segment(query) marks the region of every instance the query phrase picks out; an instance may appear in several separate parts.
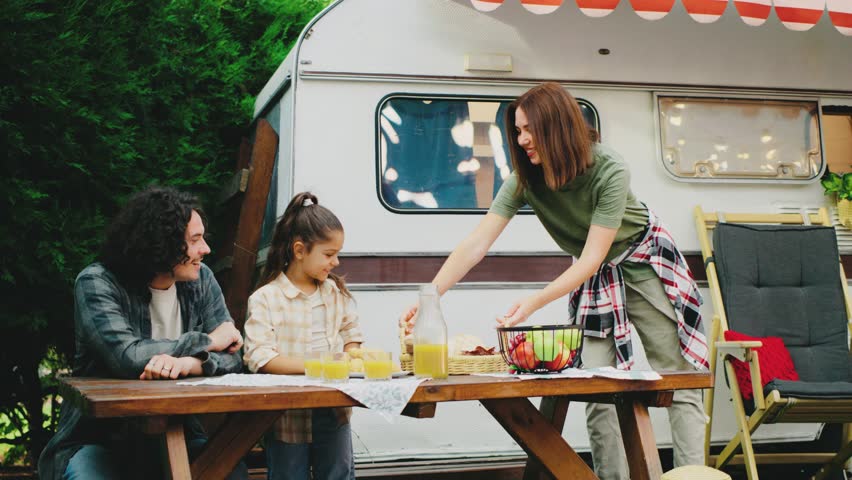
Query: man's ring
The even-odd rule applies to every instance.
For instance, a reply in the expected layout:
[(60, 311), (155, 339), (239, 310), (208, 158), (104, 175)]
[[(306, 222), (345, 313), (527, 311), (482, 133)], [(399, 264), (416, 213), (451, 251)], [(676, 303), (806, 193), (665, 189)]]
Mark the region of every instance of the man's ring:
[(164, 365), (162, 369), (164, 371), (170, 371), (171, 369), (171, 367), (168, 367)]

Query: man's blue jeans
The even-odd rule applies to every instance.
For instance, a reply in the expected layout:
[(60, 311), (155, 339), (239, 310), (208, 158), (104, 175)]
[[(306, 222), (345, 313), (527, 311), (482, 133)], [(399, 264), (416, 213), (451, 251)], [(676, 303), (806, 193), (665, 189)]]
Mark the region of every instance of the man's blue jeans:
[[(312, 443), (291, 444), (276, 440), (272, 434), (266, 435), (265, 446), (269, 480), (351, 480), (355, 480), (355, 473), (350, 423), (338, 425), (337, 415), (330, 409), (313, 409), (312, 414)], [(310, 476), (313, 468), (313, 477)]]
[[(122, 461), (128, 452), (118, 452), (102, 445), (94, 444), (87, 444), (78, 450), (71, 458), (63, 475), (63, 480), (104, 480), (136, 478), (145, 474), (134, 469), (135, 468)], [(248, 478), (248, 471), (245, 463), (241, 461), (227, 478), (231, 480), (243, 480)], [(194, 439), (189, 444), (190, 455), (199, 453), (206, 440), (202, 439)], [(151, 459), (148, 463), (155, 462), (160, 465), (159, 458)]]
[(89, 444), (82, 447), (72, 456), (64, 473), (63, 480), (79, 480), (90, 479), (94, 480), (105, 479), (116, 479), (124, 477), (122, 470), (118, 464), (118, 459), (110, 449), (101, 445), (93, 445)]

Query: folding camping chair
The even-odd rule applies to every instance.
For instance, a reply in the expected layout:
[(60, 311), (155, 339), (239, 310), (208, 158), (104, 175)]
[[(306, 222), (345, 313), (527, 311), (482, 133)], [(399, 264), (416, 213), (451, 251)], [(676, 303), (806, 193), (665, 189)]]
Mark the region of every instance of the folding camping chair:
[[(835, 233), (825, 208), (817, 214), (727, 214), (706, 212), (696, 206), (695, 215), (715, 315), (709, 333), (710, 365), (714, 373), (720, 356), (729, 384), (739, 432), (717, 456), (709, 456), (711, 421), (706, 428), (705, 451), (708, 464), (720, 469), (729, 463), (744, 463), (749, 480), (757, 480), (757, 463), (824, 463), (813, 478), (820, 479), (838, 471), (852, 454), (848, 423), (852, 422), (852, 382), (848, 342), (852, 314), (843, 267), (840, 263)], [(762, 423), (845, 423), (843, 443), (836, 452), (824, 453), (755, 454), (750, 437)], [(782, 337), (800, 381), (772, 380), (764, 388), (756, 348), (770, 342), (769, 336)], [(744, 400), (735, 376), (735, 359), (747, 362), (754, 402)], [(754, 337), (763, 337), (764, 341), (725, 341), (725, 332), (729, 330)], [(713, 390), (705, 394), (705, 412), (713, 417)], [(767, 360), (768, 348), (761, 354)]]

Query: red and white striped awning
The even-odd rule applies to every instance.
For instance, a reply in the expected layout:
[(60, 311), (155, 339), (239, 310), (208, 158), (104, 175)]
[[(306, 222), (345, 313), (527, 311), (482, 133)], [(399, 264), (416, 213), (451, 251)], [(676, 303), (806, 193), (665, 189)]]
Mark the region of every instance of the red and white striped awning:
[[(808, 30), (818, 22), (827, 8), (829, 16), (836, 29), (845, 35), (852, 36), (852, 0), (732, 0), (739, 15), (746, 24), (756, 26), (763, 24), (769, 16), (773, 6), (778, 17), (787, 28), (800, 31)], [(712, 23), (721, 17), (727, 6), (729, 0), (681, 0), (686, 10), (695, 21), (702, 23)], [(664, 17), (672, 8), (675, 0), (629, 0), (635, 12), (641, 17), (648, 20), (655, 20)], [(575, 0), (578, 7), (586, 15), (592, 17), (603, 17), (613, 12), (620, 0)], [(554, 11), (562, 4), (564, 0), (520, 0), (525, 9), (533, 13), (546, 14)], [(497, 8), (506, 0), (471, 0), (474, 7), (478, 10), (487, 12)]]

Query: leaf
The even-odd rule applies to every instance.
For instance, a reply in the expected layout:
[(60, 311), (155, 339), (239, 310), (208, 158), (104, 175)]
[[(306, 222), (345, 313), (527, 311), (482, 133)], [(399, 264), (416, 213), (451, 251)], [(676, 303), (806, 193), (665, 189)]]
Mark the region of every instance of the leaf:
[(842, 176), (842, 184), (840, 188), (840, 194), (844, 199), (848, 199), (852, 198), (852, 173), (847, 173)]
[(839, 192), (842, 185), (842, 179), (837, 173), (831, 172), (820, 181), (820, 182), (824, 189), (826, 195)]
[(822, 179), (820, 182), (824, 189), (824, 193), (827, 195), (838, 192), (839, 188), (838, 184), (830, 179)]

